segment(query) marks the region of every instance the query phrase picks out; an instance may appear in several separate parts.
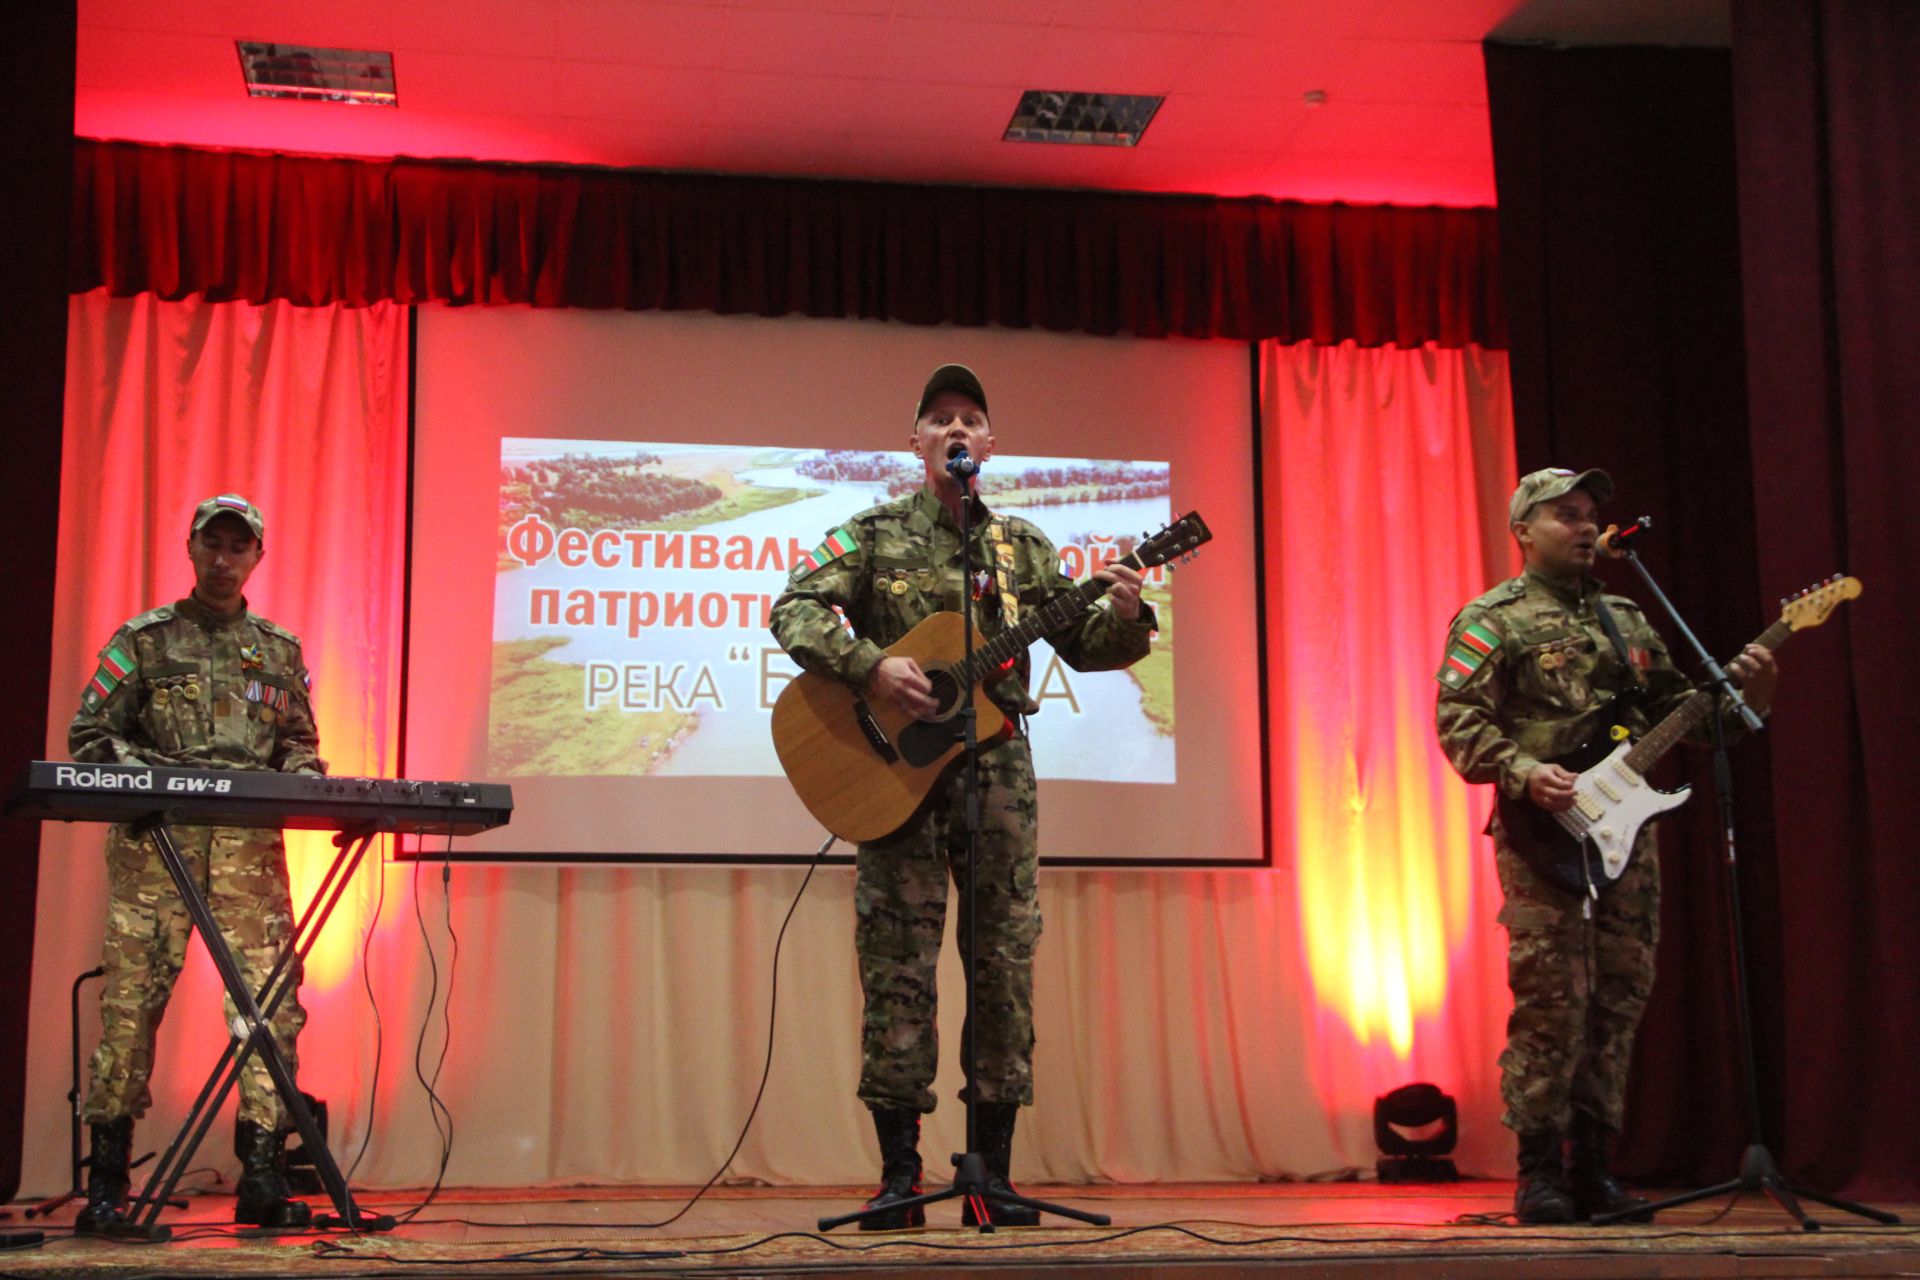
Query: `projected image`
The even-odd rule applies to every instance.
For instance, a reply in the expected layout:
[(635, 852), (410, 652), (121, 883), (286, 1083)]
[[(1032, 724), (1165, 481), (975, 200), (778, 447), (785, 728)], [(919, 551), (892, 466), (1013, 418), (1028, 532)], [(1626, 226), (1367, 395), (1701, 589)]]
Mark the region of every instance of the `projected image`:
[[(509, 437), (502, 439), (486, 773), (497, 777), (781, 776), (767, 722), (774, 700), (797, 669), (770, 637), (767, 618), (793, 564), (858, 510), (914, 492), (923, 481), (919, 464), (906, 454)], [(1155, 606), (1161, 629), (1151, 655), (1125, 672), (1073, 672), (1041, 641), (1034, 646), (1032, 692), (1041, 703), (1035, 765), (1041, 777), (1152, 783), (1175, 782), (1172, 578), (1160, 567), (1148, 572), (1145, 599)], [(1125, 555), (1140, 534), (1171, 519), (1169, 463), (996, 456), (979, 482), (988, 506), (1032, 520), (1059, 548), (1064, 572), (1076, 580)]]

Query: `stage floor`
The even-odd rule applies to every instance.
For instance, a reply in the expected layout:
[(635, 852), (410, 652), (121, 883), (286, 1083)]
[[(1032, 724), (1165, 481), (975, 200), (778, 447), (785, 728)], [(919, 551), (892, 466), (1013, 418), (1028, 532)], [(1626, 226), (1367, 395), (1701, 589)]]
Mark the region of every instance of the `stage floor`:
[[(205, 1194), (165, 1216), (176, 1236), (167, 1244), (118, 1243), (71, 1235), (72, 1204), (46, 1220), (24, 1221), (17, 1205), (0, 1230), (45, 1227), (48, 1240), (38, 1248), (0, 1253), (0, 1275), (42, 1278), (68, 1276), (496, 1276), (580, 1272), (601, 1276), (670, 1274), (907, 1277), (964, 1265), (993, 1267), (1004, 1278), (1051, 1275), (1069, 1267), (1083, 1280), (1260, 1275), (1575, 1277), (1675, 1276), (1698, 1277), (1888, 1276), (1920, 1273), (1920, 1225), (1882, 1227), (1826, 1209), (1814, 1214), (1828, 1229), (1805, 1233), (1770, 1201), (1756, 1195), (1670, 1210), (1653, 1226), (1526, 1228), (1473, 1218), (1510, 1209), (1511, 1182), (1465, 1182), (1443, 1186), (1387, 1187), (1366, 1183), (1024, 1188), (1033, 1195), (1112, 1216), (1113, 1227), (1047, 1226), (985, 1234), (960, 1227), (958, 1201), (935, 1206), (926, 1229), (898, 1233), (812, 1232), (817, 1218), (856, 1207), (866, 1189), (720, 1187), (670, 1226), (649, 1227), (680, 1209), (692, 1189), (448, 1190), (413, 1221), (385, 1234), (354, 1237), (336, 1233), (261, 1238), (231, 1226), (231, 1198)], [(360, 1198), (378, 1211), (397, 1212), (417, 1202), (419, 1194), (368, 1193)], [(1881, 1204), (1909, 1224), (1920, 1224), (1920, 1206)]]

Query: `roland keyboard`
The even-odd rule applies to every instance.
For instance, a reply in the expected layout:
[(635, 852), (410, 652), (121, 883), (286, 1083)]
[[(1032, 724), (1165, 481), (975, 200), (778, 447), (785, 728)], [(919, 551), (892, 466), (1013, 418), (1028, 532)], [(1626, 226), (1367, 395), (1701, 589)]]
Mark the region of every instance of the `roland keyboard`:
[(46, 820), (128, 822), (158, 815), (175, 824), (332, 830), (372, 829), (402, 833), (470, 835), (506, 824), (512, 815), (511, 787), (502, 784), (320, 776), (260, 771), (35, 761), (5, 807), (6, 815)]

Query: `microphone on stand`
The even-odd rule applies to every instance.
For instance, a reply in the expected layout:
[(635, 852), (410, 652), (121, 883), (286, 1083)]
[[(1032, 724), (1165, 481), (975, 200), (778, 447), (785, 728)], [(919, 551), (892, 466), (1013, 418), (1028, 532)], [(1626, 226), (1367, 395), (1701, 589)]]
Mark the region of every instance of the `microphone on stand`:
[(948, 474), (959, 480), (964, 484), (978, 473), (980, 464), (963, 448), (945, 462)]
[(1625, 527), (1611, 525), (1600, 535), (1596, 545), (1597, 550), (1612, 558), (1622, 558), (1627, 554), (1632, 544), (1651, 529), (1653, 522), (1649, 516), (1641, 516)]

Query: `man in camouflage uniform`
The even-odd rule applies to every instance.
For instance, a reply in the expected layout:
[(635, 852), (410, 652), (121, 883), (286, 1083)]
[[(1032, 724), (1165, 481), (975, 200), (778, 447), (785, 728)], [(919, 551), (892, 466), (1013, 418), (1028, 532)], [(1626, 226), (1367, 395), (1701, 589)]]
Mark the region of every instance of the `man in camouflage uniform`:
[[(883, 651), (935, 612), (958, 611), (971, 581), (979, 639), (984, 643), (1024, 613), (1072, 587), (1047, 536), (1026, 520), (994, 515), (947, 467), (961, 449), (983, 463), (994, 449), (983, 388), (965, 365), (936, 369), (918, 401), (910, 442), (926, 480), (916, 493), (858, 514), (794, 569), (772, 616), (772, 633), (802, 668), (832, 675), (915, 716), (928, 716), (937, 705), (926, 675), (910, 657), (890, 657)], [(950, 874), (961, 899), (960, 946), (967, 947), (965, 755), (935, 783), (928, 804), (899, 831), (857, 849), (856, 942), (865, 1001), (860, 1099), (872, 1110), (883, 1163), (882, 1186), (868, 1207), (884, 1207), (919, 1192), (918, 1119), (936, 1106), (935, 976)], [(1017, 1108), (1032, 1103), (1032, 960), (1042, 921), (1037, 899), (1036, 783), (1022, 719), (1038, 707), (1027, 692), (1029, 661), (1024, 652), (1013, 669), (987, 689), (1007, 723), (981, 723), (977, 999), (980, 1027), (963, 1032), (974, 1046), (977, 1135), (992, 1180), (1006, 1186)], [(1107, 600), (1046, 639), (1077, 670), (1117, 670), (1147, 655), (1156, 620), (1140, 599), (1140, 575), (1115, 564), (1094, 575), (1110, 584)], [(924, 1212), (917, 1206), (863, 1219), (864, 1230), (921, 1225)], [(998, 1224), (1031, 1225), (1035, 1211), (1011, 1207), (993, 1211)], [(972, 501), (973, 542), (963, 561), (959, 515)], [(984, 742), (1004, 729), (1010, 736), (989, 749)]]
[[(1524, 571), (1468, 604), (1453, 620), (1439, 682), (1437, 725), (1442, 748), (1467, 782), (1494, 782), (1504, 796), (1557, 812), (1572, 807), (1576, 774), (1552, 762), (1618, 725), (1638, 737), (1694, 691), (1640, 608), (1627, 598), (1605, 594), (1591, 572), (1600, 535), (1594, 513), (1614, 490), (1606, 472), (1546, 469), (1525, 476), (1510, 502), (1510, 526), (1526, 558)], [(1509, 984), (1516, 1000), (1501, 1061), (1504, 1122), (1518, 1133), (1520, 1153), (1516, 1213), (1522, 1223), (1563, 1223), (1646, 1206), (1611, 1179), (1608, 1142), (1619, 1131), (1634, 1034), (1650, 994), (1659, 926), (1659, 872), (1653, 823), (1642, 829), (1624, 874), (1596, 895), (1574, 893), (1544, 878), (1525, 862), (1496, 817), (1489, 826), (1505, 902), (1499, 918), (1509, 931)], [(1777, 674), (1767, 650), (1751, 646), (1728, 666), (1755, 711), (1768, 707)], [(1607, 633), (1608, 614), (1619, 628), (1619, 644)]]
[[(240, 496), (222, 495), (199, 504), (191, 520), (186, 549), (197, 580), (188, 597), (132, 618), (109, 640), (70, 729), (69, 748), (76, 762), (324, 773), (299, 638), (248, 609), (242, 588), (263, 555), (263, 520), (257, 508)], [(185, 957), (191, 920), (153, 843), (121, 824), (108, 835), (109, 900), (103, 957), (102, 1040), (92, 1060), (92, 1085), (83, 1108), (93, 1139), (88, 1202), (80, 1224), (94, 1230), (124, 1215), (133, 1123), (147, 1108), (156, 1033)], [(175, 838), (248, 982), (258, 992), (293, 931), (287, 865), (280, 831), (254, 828), (178, 827)], [(303, 1227), (309, 1207), (291, 1199), (284, 1175), (284, 1106), (257, 1055), (241, 1075), (236, 1145), (244, 1161), (235, 1220), (258, 1225)], [(271, 1019), (272, 1032), (289, 1069), (297, 1067), (296, 1040), (306, 1015), (291, 992)], [(227, 1000), (229, 1024), (238, 1013)]]

